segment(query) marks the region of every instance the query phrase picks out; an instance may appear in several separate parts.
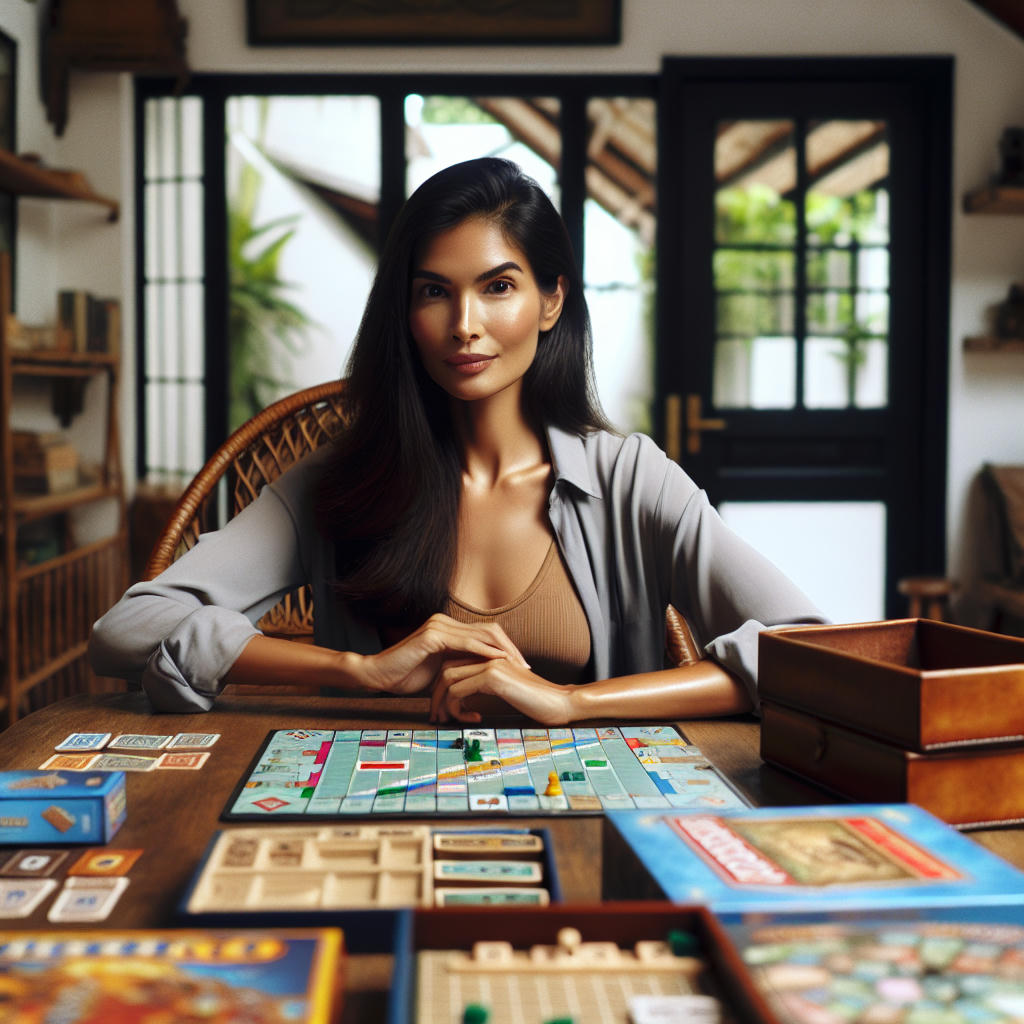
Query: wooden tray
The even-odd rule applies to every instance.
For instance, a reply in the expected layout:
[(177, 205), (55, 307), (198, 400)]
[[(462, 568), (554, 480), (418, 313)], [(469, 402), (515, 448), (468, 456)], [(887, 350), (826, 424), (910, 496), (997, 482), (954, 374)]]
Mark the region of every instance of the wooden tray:
[[(722, 1003), (722, 1021), (774, 1021), (761, 998), (755, 993), (731, 943), (727, 941), (718, 920), (704, 907), (661, 903), (622, 903), (611, 905), (562, 906), (537, 909), (510, 908), (420, 909), (402, 912), (396, 932), (395, 961), (387, 1024), (421, 1024), (423, 1018), (416, 1015), (418, 953), (433, 950), (471, 951), (476, 941), (509, 941), (517, 950), (556, 943), (559, 930), (568, 927), (578, 929), (584, 942), (611, 941), (624, 948), (647, 939), (662, 939), (673, 930), (682, 930), (697, 938), (697, 954), (707, 965), (701, 976), (703, 988)], [(597, 1013), (575, 1018), (597, 1023), (606, 1019)], [(577, 996), (589, 999), (587, 983), (579, 983)], [(438, 1012), (431, 1021), (457, 1019)], [(500, 1002), (500, 993), (492, 993), (492, 997)]]
[(842, 796), (858, 802), (905, 802), (917, 804), (953, 826), (963, 827), (1024, 822), (1024, 746), (966, 746), (956, 749), (919, 754), (784, 706), (762, 702), (761, 756), (765, 761), (795, 773)]
[(971, 744), (1024, 742), (1024, 640), (926, 619), (906, 619), (849, 625), (802, 627), (761, 633), (759, 651), (759, 694), (766, 701), (793, 707), (916, 752)]

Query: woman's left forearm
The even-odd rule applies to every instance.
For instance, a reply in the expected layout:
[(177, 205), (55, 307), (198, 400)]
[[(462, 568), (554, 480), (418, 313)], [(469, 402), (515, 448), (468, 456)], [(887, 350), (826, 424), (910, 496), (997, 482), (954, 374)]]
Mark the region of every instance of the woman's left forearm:
[(574, 687), (570, 700), (572, 721), (599, 719), (677, 719), (714, 717), (743, 713), (752, 710), (751, 700), (743, 684), (714, 661), (704, 659), (695, 664), (653, 672), (613, 678)]

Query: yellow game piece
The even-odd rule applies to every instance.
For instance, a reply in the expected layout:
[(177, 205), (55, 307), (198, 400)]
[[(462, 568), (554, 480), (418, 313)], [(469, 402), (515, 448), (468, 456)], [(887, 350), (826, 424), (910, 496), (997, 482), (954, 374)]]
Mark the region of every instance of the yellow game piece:
[(553, 771), (549, 773), (547, 787), (544, 793), (545, 796), (558, 796), (562, 795), (562, 790), (557, 772)]

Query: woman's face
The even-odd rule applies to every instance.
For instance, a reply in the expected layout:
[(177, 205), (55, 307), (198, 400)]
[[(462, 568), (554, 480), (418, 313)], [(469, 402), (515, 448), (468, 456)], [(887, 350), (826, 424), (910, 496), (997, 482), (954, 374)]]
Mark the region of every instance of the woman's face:
[(425, 368), (430, 377), (451, 396), (468, 402), (487, 398), (511, 388), (520, 391), (522, 378), (532, 363), (537, 350), (539, 334), (555, 325), (562, 308), (566, 283), (563, 277), (552, 294), (542, 293), (524, 253), (506, 240), (499, 226), (488, 219), (473, 217), (432, 238), (417, 255), (412, 274), (409, 319), (411, 332)]

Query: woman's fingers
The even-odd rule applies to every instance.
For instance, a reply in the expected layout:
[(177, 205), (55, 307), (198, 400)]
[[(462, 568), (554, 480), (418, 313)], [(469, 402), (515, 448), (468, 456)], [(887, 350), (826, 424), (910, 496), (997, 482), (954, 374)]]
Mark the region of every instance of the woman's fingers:
[(500, 627), (493, 623), (465, 624), (439, 613), (433, 616), (408, 637), (382, 652), (371, 657), (376, 676), (373, 685), (382, 690), (395, 693), (417, 692), (430, 685), (443, 663), (452, 657), (470, 657), (478, 661), (508, 660), (525, 669), (528, 665), (522, 655)]

